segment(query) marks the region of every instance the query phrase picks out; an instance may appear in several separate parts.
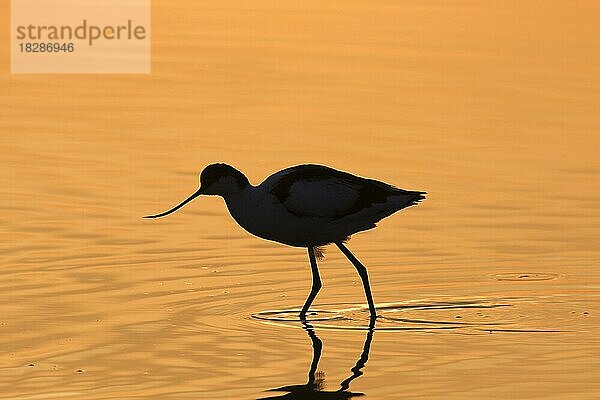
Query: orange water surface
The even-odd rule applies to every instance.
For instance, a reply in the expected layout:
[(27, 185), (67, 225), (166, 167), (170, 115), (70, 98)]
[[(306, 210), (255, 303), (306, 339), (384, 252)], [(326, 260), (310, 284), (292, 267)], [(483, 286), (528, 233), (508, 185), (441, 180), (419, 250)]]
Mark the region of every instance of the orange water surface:
[[(9, 74), (8, 24), (1, 27), (0, 59), (0, 398), (15, 400), (62, 399), (189, 399), (324, 398), (326, 390), (336, 400), (363, 393), (370, 399), (600, 399), (600, 62), (600, 6), (595, 1), (400, 1), (239, 1), (153, 0), (151, 75)], [(254, 238), (235, 225), (220, 198), (200, 198), (166, 219), (144, 220), (141, 216), (167, 209), (197, 189), (199, 170), (215, 161), (228, 162), (246, 173), (254, 185), (278, 169), (305, 162), (325, 164), (409, 189), (428, 191), (428, 200), (381, 222), (376, 230), (354, 236), (347, 246), (367, 265), (381, 318), (370, 335), (362, 288), (356, 272), (334, 246), (320, 263), (324, 285), (308, 330), (292, 316), (309, 291), (311, 279), (305, 251)], [(313, 389), (303, 389), (321, 341), (322, 348)], [(8, 0), (0, 4), (0, 19), (9, 21)]]

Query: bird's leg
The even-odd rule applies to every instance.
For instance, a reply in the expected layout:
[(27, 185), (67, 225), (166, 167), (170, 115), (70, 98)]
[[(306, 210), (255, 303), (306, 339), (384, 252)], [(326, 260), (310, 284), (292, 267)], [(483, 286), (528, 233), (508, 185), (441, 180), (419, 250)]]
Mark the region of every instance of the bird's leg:
[(322, 286), (315, 256), (315, 252), (313, 247), (308, 247), (308, 252), (312, 273), (312, 286), (311, 291), (299, 315), (300, 319), (305, 320), (306, 318), (306, 314), (310, 306), (317, 295)]
[(370, 312), (371, 324), (377, 316), (371, 292), (367, 271), (365, 267), (348, 249), (342, 242), (335, 243), (345, 256), (349, 259), (356, 269), (362, 281), (366, 297), (369, 307)]

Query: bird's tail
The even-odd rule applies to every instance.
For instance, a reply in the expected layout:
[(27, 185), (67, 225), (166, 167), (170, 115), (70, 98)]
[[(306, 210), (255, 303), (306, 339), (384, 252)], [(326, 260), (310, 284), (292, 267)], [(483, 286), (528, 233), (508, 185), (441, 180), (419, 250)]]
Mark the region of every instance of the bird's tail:
[(419, 191), (410, 191), (402, 190), (398, 195), (402, 197), (402, 203), (399, 209), (402, 209), (411, 206), (415, 205), (426, 199), (427, 192)]

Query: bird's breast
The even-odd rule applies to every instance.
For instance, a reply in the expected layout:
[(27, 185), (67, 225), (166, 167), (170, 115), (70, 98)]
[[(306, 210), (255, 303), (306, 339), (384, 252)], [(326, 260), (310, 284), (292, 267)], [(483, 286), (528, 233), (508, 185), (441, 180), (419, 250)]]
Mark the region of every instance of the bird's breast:
[(315, 243), (311, 243), (322, 232), (324, 227), (317, 219), (309, 218), (302, 218), (289, 212), (274, 196), (267, 195), (260, 198), (252, 198), (226, 199), (226, 204), (231, 215), (240, 226), (250, 233), (261, 238), (293, 246), (304, 247)]

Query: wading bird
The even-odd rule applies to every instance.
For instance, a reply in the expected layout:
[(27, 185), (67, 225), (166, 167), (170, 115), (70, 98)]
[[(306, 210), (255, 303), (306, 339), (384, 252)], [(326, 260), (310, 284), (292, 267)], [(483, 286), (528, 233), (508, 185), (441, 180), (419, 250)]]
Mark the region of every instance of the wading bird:
[(231, 215), (240, 226), (250, 233), (261, 238), (296, 247), (307, 247), (312, 273), (312, 289), (299, 315), (305, 321), (307, 312), (322, 285), (317, 265), (317, 257), (322, 254), (319, 247), (334, 243), (355, 267), (362, 281), (372, 321), (377, 317), (366, 268), (348, 249), (344, 244), (352, 234), (374, 228), (378, 221), (402, 209), (416, 204), (425, 198), (425, 192), (403, 190), (379, 181), (360, 177), (324, 166), (307, 164), (291, 167), (273, 174), (258, 186), (253, 186), (242, 172), (226, 164), (218, 163), (207, 166), (200, 175), (200, 188), (183, 202), (168, 211), (144, 218), (156, 218), (165, 216), (177, 210), (200, 195), (218, 195), (223, 197)]

